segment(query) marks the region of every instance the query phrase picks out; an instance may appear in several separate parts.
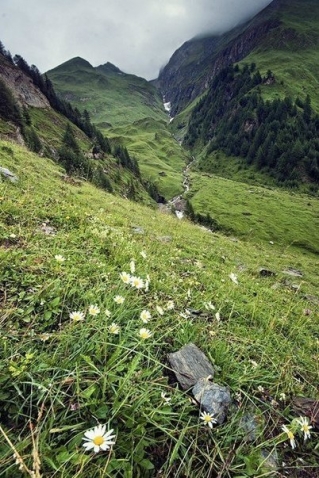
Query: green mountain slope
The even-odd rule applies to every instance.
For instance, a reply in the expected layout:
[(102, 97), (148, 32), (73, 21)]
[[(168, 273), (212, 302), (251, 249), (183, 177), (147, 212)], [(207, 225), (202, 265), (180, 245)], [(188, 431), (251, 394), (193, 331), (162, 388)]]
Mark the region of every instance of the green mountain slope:
[(92, 120), (98, 127), (102, 128), (109, 138), (114, 139), (113, 144), (123, 144), (138, 161), (143, 177), (155, 184), (162, 196), (168, 199), (182, 192), (182, 170), (187, 158), (174, 137), (167, 131), (168, 117), (165, 111), (160, 93), (148, 82), (142, 78), (124, 73), (110, 63), (94, 68), (86, 61), (80, 58), (75, 58), (63, 64), (47, 73), (60, 95), (82, 111), (86, 109), (89, 113)]
[(144, 79), (134, 75), (126, 74), (110, 63), (94, 68), (86, 61), (78, 57), (68, 61), (46, 73), (53, 83), (57, 91), (66, 99), (81, 110), (86, 109), (90, 112), (92, 120), (100, 127), (116, 126), (133, 122), (146, 117), (162, 120), (166, 118), (160, 95), (152, 85)]
[[(14, 183), (0, 175), (0, 325), (1, 379), (0, 406), (0, 475), (6, 478), (26, 476), (36, 469), (38, 476), (85, 476), (121, 478), (131, 476), (154, 478), (158, 475), (195, 478), (208, 475), (217, 476), (222, 469), (225, 476), (264, 476), (289, 468), (290, 478), (298, 478), (302, 472), (316, 476), (318, 437), (312, 428), (307, 441), (296, 419), (308, 416), (311, 399), (318, 399), (318, 257), (308, 252), (258, 241), (253, 235), (246, 241), (234, 240), (102, 191), (86, 181), (68, 183), (63, 180), (64, 171), (55, 163), (8, 142), (0, 142), (0, 165), (18, 176), (18, 181)], [(227, 421), (210, 429), (206, 424), (195, 401), (178, 387), (166, 355), (193, 341), (205, 353), (215, 369), (214, 382), (229, 388), (233, 403), (227, 414)], [(113, 431), (115, 442), (109, 450), (97, 454), (83, 449), (83, 435), (98, 423)], [(123, 272), (134, 274), (143, 285), (140, 289), (126, 282)], [(283, 425), (294, 432), (298, 450), (292, 450)], [(300, 397), (306, 397), (307, 408), (302, 408)], [(225, 187), (216, 184), (220, 195)]]

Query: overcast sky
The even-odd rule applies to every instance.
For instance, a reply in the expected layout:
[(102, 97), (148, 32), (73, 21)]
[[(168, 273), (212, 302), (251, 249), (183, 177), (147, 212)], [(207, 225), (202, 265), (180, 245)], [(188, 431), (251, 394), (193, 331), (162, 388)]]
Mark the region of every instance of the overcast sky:
[(96, 67), (109, 61), (124, 71), (150, 79), (157, 77), (160, 68), (167, 63), (170, 57), (181, 44), (195, 36), (205, 32), (221, 33), (252, 16), (269, 4), (272, 0), (0, 0), (0, 39), (12, 55), (19, 53), (30, 65), (35, 64), (42, 73), (76, 56), (80, 56)]

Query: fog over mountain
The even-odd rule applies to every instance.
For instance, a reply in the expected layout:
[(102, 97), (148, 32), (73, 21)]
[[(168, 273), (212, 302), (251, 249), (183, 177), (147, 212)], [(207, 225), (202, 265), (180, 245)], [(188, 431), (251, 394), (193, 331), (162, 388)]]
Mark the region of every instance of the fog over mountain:
[(176, 49), (184, 42), (197, 35), (205, 33), (222, 33), (254, 15), (269, 4), (271, 0), (99, 0), (93, 2), (88, 0), (2, 0), (0, 18), (1, 41), (12, 54), (20, 54), (31, 64), (35, 64), (43, 72), (48, 70), (75, 56), (81, 56), (95, 66), (110, 61), (126, 72), (133, 73), (148, 79), (156, 77), (161, 66), (165, 64)]

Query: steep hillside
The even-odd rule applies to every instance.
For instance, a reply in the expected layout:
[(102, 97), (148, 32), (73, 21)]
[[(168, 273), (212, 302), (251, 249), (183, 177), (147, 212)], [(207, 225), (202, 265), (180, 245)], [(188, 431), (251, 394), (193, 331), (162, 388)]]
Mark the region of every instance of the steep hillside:
[[(318, 83), (318, 66), (317, 56), (319, 5), (315, 0), (295, 0), (291, 2), (287, 0), (275, 0), (249, 22), (219, 37), (198, 38), (185, 43), (172, 57), (168, 64), (160, 74), (157, 83), (167, 100), (171, 102), (173, 116), (181, 111), (198, 96), (207, 90), (212, 79), (224, 68), (242, 60), (246, 62), (254, 62), (263, 74), (270, 68), (278, 79), (278, 86), (273, 89), (273, 95), (277, 92), (281, 95), (311, 94), (317, 111), (319, 111), (319, 102), (315, 93)], [(282, 80), (284, 85), (279, 86)]]
[(162, 98), (156, 88), (142, 78), (124, 73), (110, 63), (94, 68), (86, 61), (80, 58), (75, 58), (48, 72), (48, 76), (52, 81), (57, 91), (81, 111), (87, 110), (93, 122), (107, 134), (109, 138), (113, 139), (112, 145), (119, 144), (125, 146), (138, 162), (144, 179), (153, 183), (164, 198), (169, 199), (182, 192), (182, 170), (187, 160), (187, 156), (173, 136), (168, 132), (167, 127), (169, 119), (164, 109)]
[(157, 200), (159, 196), (155, 186), (148, 181), (142, 179), (136, 160), (130, 157), (126, 149), (117, 145), (112, 152), (109, 141), (91, 122), (88, 114), (80, 112), (68, 102), (57, 97), (51, 82), (47, 77), (43, 77), (35, 66), (30, 67), (22, 57), (16, 54), (13, 60), (3, 47), (0, 55), (0, 138), (12, 140), (45, 157), (52, 158), (63, 166), (68, 174), (79, 176), (93, 182), (102, 188), (150, 204)]
[[(309, 252), (259, 241), (252, 237), (245, 241), (234, 240), (107, 193), (82, 180), (74, 183), (64, 181), (64, 171), (55, 163), (8, 142), (0, 142), (0, 165), (17, 176), (16, 183), (0, 174), (0, 354), (0, 474), (4, 477), (45, 476), (111, 478), (136, 477), (254, 477), (281, 475), (296, 478), (318, 476), (318, 386), (318, 257)], [(232, 402), (227, 408), (227, 420), (223, 421), (218, 413), (199, 406), (200, 396), (180, 388), (167, 357), (171, 353), (192, 342), (203, 351), (214, 370), (214, 378), (205, 374), (204, 385), (230, 394)], [(84, 449), (85, 436), (95, 440), (96, 450)], [(102, 451), (98, 445), (104, 443), (105, 430), (109, 430), (109, 447)]]
[(59, 93), (59, 94), (81, 110), (88, 110), (94, 123), (103, 128), (130, 123), (148, 117), (159, 120), (166, 118), (161, 98), (157, 90), (143, 78), (121, 72), (117, 67), (109, 63), (95, 68), (87, 61), (78, 57), (68, 61), (46, 73)]

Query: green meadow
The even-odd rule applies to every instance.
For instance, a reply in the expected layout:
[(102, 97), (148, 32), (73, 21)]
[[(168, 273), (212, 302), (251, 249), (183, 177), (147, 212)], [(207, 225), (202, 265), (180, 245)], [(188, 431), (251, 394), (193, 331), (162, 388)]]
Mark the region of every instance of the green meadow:
[[(192, 201), (204, 204), (224, 227), (232, 231), (230, 237), (221, 231), (211, 232), (195, 225), (96, 188), (82, 178), (73, 183), (64, 181), (64, 172), (56, 163), (9, 142), (0, 142), (0, 165), (18, 176), (16, 184), (0, 176), (0, 321), (1, 379), (0, 475), (7, 478), (28, 476), (69, 478), (89, 476), (96, 478), (200, 477), (258, 478), (284, 475), (296, 478), (303, 472), (315, 476), (318, 472), (318, 437), (312, 428), (306, 440), (300, 422), (302, 416), (310, 428), (309, 417), (293, 407), (295, 397), (317, 398), (319, 345), (318, 324), (318, 244), (315, 232), (318, 207), (317, 199), (237, 183), (218, 178), (192, 177)], [(215, 369), (214, 381), (229, 388), (232, 399), (226, 422), (211, 428), (202, 420), (199, 407), (177, 384), (166, 356), (191, 342), (205, 353)], [(99, 433), (109, 431), (109, 445), (103, 452), (96, 443), (102, 443)], [(267, 269), (271, 274), (261, 275), (260, 268)]]

